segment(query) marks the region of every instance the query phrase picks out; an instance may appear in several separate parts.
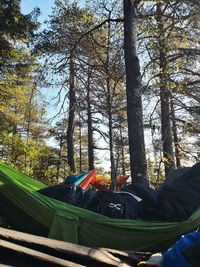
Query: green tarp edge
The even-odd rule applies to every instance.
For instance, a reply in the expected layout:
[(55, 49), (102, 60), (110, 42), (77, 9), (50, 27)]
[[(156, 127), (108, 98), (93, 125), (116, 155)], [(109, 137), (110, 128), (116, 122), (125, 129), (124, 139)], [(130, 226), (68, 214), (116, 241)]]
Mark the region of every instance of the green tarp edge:
[(196, 229), (200, 223), (200, 209), (195, 212), (188, 220), (181, 222), (153, 222), (137, 220), (129, 220), (111, 219), (99, 214), (75, 207), (47, 197), (36, 191), (46, 187), (46, 185), (32, 178), (17, 171), (3, 163), (0, 163), (0, 191), (3, 195), (28, 214), (49, 229), (49, 237), (56, 239), (70, 242), (92, 247), (105, 247), (124, 250), (146, 250), (151, 247), (166, 243), (170, 245), (183, 234)]

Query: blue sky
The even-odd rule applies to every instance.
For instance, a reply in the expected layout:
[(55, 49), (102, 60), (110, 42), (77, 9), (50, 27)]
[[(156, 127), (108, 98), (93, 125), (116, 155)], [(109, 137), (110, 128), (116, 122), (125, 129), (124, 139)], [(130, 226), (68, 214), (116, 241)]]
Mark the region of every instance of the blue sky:
[[(41, 12), (41, 14), (38, 19), (38, 20), (41, 24), (40, 30), (45, 28), (44, 20), (48, 20), (48, 16), (52, 13), (52, 8), (54, 5), (54, 0), (21, 0), (21, 10), (23, 14), (27, 14), (34, 10), (35, 7), (39, 7)], [(57, 92), (56, 88), (40, 88), (40, 91), (43, 96), (44, 99), (48, 101), (49, 101), (55, 96)], [(53, 116), (55, 116), (58, 111), (56, 107), (49, 105), (47, 107), (47, 117), (50, 118)]]
[[(48, 15), (50, 15), (52, 11), (52, 7), (54, 6), (54, 0), (21, 0), (21, 7), (22, 13), (27, 14), (31, 12), (35, 7), (39, 7), (41, 11), (42, 14), (41, 15), (39, 18), (39, 22), (43, 23), (44, 21), (48, 19)], [(80, 5), (84, 5), (85, 1), (83, 0), (81, 0), (80, 3)]]
[(54, 6), (54, 0), (22, 0), (21, 3), (21, 7), (22, 13), (27, 14), (31, 12), (35, 7), (39, 7), (41, 11), (42, 14), (41, 15), (39, 18), (39, 21), (42, 23), (46, 20), (48, 19), (48, 15), (50, 15), (52, 11), (52, 7)]

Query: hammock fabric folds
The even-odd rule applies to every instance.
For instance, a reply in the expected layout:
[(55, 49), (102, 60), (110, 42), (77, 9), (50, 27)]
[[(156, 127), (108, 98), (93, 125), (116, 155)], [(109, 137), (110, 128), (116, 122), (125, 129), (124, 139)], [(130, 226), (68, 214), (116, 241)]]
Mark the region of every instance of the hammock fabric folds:
[(200, 223), (200, 209), (195, 212), (188, 220), (181, 222), (153, 222), (137, 220), (132, 220), (112, 219), (96, 213), (67, 204), (40, 194), (37, 190), (47, 187), (48, 186), (28, 176), (23, 174), (0, 162), (0, 216), (4, 218), (14, 229), (45, 236), (55, 239), (74, 243), (91, 247), (104, 247), (125, 250), (140, 250), (145, 251), (149, 250), (154, 251), (168, 248), (183, 234), (191, 231), (197, 228)]

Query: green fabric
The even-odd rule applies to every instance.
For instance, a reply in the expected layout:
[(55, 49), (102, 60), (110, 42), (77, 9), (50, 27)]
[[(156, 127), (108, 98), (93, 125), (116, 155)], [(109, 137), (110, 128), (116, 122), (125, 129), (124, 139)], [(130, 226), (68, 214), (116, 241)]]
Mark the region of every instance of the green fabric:
[(15, 170), (0, 162), (0, 193), (10, 200), (33, 218), (49, 229), (49, 237), (60, 240), (67, 241), (91, 247), (106, 247), (124, 250), (146, 250), (154, 246), (158, 246), (165, 244), (172, 245), (174, 241), (178, 239), (182, 233), (186, 233), (198, 227), (200, 223), (200, 209), (195, 212), (189, 219), (183, 222), (175, 222), (171, 223), (165, 222), (152, 222), (136, 220), (129, 220), (111, 219), (99, 214), (63, 203), (40, 194), (37, 190), (47, 187), (46, 185)]

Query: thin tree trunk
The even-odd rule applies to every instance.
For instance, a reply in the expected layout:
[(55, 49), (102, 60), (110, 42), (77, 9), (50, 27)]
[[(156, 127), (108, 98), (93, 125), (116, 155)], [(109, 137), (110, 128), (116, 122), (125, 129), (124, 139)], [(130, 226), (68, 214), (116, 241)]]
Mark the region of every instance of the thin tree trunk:
[(124, 147), (123, 136), (121, 122), (120, 125), (120, 137), (121, 141), (120, 139), (121, 143), (121, 155), (122, 169), (122, 175), (125, 175), (126, 174), (125, 161), (125, 154)]
[(63, 145), (63, 137), (61, 133), (59, 148), (59, 158), (57, 164), (57, 171), (56, 175), (57, 183), (59, 181), (60, 173), (62, 159), (62, 155)]
[[(14, 139), (17, 134), (18, 130), (17, 129), (17, 125), (15, 124), (13, 125), (12, 136), (11, 151), (11, 164), (12, 162), (15, 166), (17, 161), (18, 155), (18, 149), (16, 145), (15, 147), (15, 144)], [(15, 115), (17, 118), (17, 103), (15, 103)], [(16, 92), (15, 90), (15, 94), (16, 96)]]
[(168, 92), (167, 93), (167, 89), (165, 86), (161, 86), (160, 88), (161, 108), (161, 121), (162, 139), (163, 149), (163, 153), (165, 168), (165, 174), (167, 177), (169, 173), (174, 167), (173, 146), (172, 136), (170, 118), (170, 109), (169, 104), (170, 96)]
[(177, 130), (176, 120), (174, 107), (172, 98), (170, 102), (171, 106), (171, 114), (172, 124), (172, 128), (174, 140), (175, 152), (176, 166), (177, 168), (181, 167), (181, 159), (179, 147), (179, 141), (178, 137)]
[(91, 102), (91, 70), (89, 66), (88, 68), (88, 74), (87, 91), (87, 107), (88, 125), (88, 164), (89, 170), (93, 170), (94, 168), (94, 154), (93, 137), (93, 132), (92, 119)]
[(18, 150), (17, 146), (15, 146), (14, 138), (16, 137), (17, 131), (17, 127), (15, 124), (13, 127), (12, 136), (11, 151), (11, 164), (12, 162), (15, 166), (17, 161), (18, 155)]
[(166, 75), (167, 69), (166, 55), (166, 51), (165, 47), (166, 47), (164, 35), (164, 30), (162, 18), (162, 15), (161, 2), (157, 3), (157, 21), (159, 32), (158, 40), (159, 44), (159, 60), (160, 74), (159, 72), (160, 78), (160, 91), (161, 113), (161, 127), (162, 135), (163, 153), (165, 168), (165, 175), (167, 176), (169, 173), (174, 167), (173, 146), (173, 142), (171, 129), (170, 112), (170, 91), (167, 86), (167, 79)]
[(110, 77), (110, 73), (109, 69), (110, 65), (110, 40), (111, 30), (110, 28), (111, 26), (109, 21), (108, 26), (108, 34), (107, 51), (106, 70), (106, 75), (107, 91), (107, 95), (108, 113), (108, 118), (109, 136), (109, 144), (110, 154), (111, 172), (111, 190), (115, 190), (116, 182), (116, 172), (114, 156), (113, 147), (113, 128), (112, 124), (113, 120), (112, 115), (112, 101), (111, 96)]
[(82, 172), (82, 127), (81, 122), (80, 105), (79, 107), (79, 172)]
[(132, 182), (148, 183), (147, 172), (147, 166), (145, 150), (144, 134), (143, 119), (142, 102), (141, 81), (141, 76), (138, 56), (137, 53), (137, 42), (136, 25), (137, 21), (136, 16), (136, 8), (137, 6), (136, 1), (130, 0), (124, 0), (124, 50), (125, 56), (126, 78), (127, 107), (128, 127), (129, 141), (130, 163)]
[(74, 156), (74, 140), (73, 136), (74, 132), (74, 122), (76, 106), (75, 87), (75, 79), (74, 60), (73, 55), (71, 55), (70, 60), (70, 79), (69, 98), (69, 111), (68, 120), (67, 139), (67, 150), (68, 164), (72, 172), (76, 172)]
[(32, 103), (34, 95), (35, 89), (35, 85), (32, 89), (31, 87), (31, 92), (28, 105), (28, 113), (27, 124), (27, 128), (26, 141), (27, 145), (25, 153), (25, 172), (27, 168), (27, 151), (29, 150), (30, 146), (30, 131), (31, 121)]

